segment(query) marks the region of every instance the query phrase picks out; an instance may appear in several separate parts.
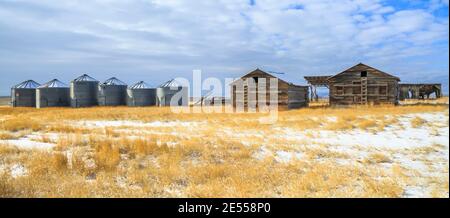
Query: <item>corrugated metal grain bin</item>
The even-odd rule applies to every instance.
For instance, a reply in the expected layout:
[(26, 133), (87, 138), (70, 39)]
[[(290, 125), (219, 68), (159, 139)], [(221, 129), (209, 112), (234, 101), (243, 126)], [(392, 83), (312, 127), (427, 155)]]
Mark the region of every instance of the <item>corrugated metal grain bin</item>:
[(36, 91), (36, 108), (53, 107), (63, 107), (70, 106), (70, 89), (68, 85), (56, 79), (54, 79), (38, 87)]
[(99, 105), (104, 106), (113, 106), (126, 105), (127, 87), (127, 86), (128, 85), (114, 77), (112, 77), (99, 85), (98, 88), (98, 101)]
[(188, 106), (189, 100), (188, 91), (188, 87), (184, 87), (179, 84), (176, 80), (172, 79), (163, 84), (158, 87), (156, 91), (157, 97), (157, 105), (162, 106)]
[(13, 107), (35, 107), (36, 105), (36, 89), (40, 84), (32, 80), (28, 80), (16, 85), (11, 88), (11, 103)]
[(143, 81), (141, 81), (131, 86), (127, 89), (127, 105), (130, 106), (152, 106), (156, 105), (156, 89), (151, 87)]
[(98, 86), (99, 82), (86, 74), (85, 74), (81, 76), (72, 81), (70, 85), (70, 90), (71, 106), (74, 107), (87, 107), (94, 106), (98, 105)]

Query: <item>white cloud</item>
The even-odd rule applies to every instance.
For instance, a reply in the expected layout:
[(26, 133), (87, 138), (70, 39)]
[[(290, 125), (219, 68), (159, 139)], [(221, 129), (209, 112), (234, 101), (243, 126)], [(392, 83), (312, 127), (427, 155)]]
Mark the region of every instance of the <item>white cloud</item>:
[[(360, 61), (376, 64), (386, 70), (395, 69), (400, 60), (406, 64), (414, 58), (423, 56), (427, 58), (443, 51), (448, 58), (448, 18), (436, 17), (429, 8), (448, 7), (448, 1), (431, 1), (428, 8), (399, 10), (381, 0), (340, 1), (324, 0), (256, 0), (256, 5), (250, 5), (248, 0), (207, 0), (185, 1), (181, 0), (77, 1), (60, 1), (42, 0), (32, 3), (25, 1), (1, 1), (0, 6), (0, 28), (7, 29), (1, 35), (7, 38), (0, 43), (0, 67), (21, 68), (17, 63), (25, 59), (45, 74), (46, 68), (54, 69), (53, 61), (57, 60), (62, 71), (81, 68), (73, 66), (84, 65), (84, 69), (110, 72), (109, 68), (115, 67), (114, 71), (138, 76), (148, 72), (163, 78), (166, 71), (188, 74), (194, 68), (201, 68), (227, 76), (236, 76), (253, 67), (263, 67), (275, 70), (295, 73), (292, 77), (294, 82), (306, 74), (333, 73)], [(446, 66), (437, 76), (448, 74), (448, 60)], [(41, 43), (26, 37), (42, 39)]]

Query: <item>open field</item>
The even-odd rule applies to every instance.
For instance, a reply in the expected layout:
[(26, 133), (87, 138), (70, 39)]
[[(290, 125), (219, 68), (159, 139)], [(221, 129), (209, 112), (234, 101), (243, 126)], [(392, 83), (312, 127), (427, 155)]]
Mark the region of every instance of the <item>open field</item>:
[(443, 104), (338, 108), (318, 107), (279, 112), (278, 122), (271, 124), (262, 124), (258, 120), (266, 114), (172, 114), (169, 108), (154, 108), (104, 107), (79, 109), (59, 108), (40, 109), (0, 107), (0, 196), (5, 197), (449, 197), (449, 112), (448, 99)]
[(0, 96), (0, 106), (2, 106), (9, 105), (10, 103), (10, 101), (11, 97), (9, 96)]

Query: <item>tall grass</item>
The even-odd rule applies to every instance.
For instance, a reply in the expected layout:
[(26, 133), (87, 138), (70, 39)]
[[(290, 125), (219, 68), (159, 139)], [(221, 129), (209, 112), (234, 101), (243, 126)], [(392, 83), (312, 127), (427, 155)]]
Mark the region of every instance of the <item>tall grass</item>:
[[(168, 108), (138, 108), (118, 107), (86, 108), (74, 110), (69, 108), (21, 109), (0, 108), (0, 129), (4, 140), (24, 132), (43, 135), (38, 140), (57, 144), (52, 151), (22, 150), (12, 146), (0, 143), (0, 162), (7, 168), (16, 163), (22, 163), (28, 172), (26, 176), (13, 178), (7, 173), (0, 175), (0, 197), (7, 197), (399, 197), (403, 196), (405, 184), (412, 183), (413, 172), (399, 165), (390, 150), (383, 151), (361, 148), (361, 152), (369, 153), (366, 159), (361, 159), (354, 154), (332, 149), (337, 147), (331, 144), (325, 144), (314, 147), (307, 141), (321, 136), (314, 131), (325, 129), (333, 131), (351, 130), (376, 131), (398, 124), (397, 116), (403, 114), (446, 111), (449, 107), (443, 106), (414, 105), (398, 107), (386, 106), (357, 108), (329, 108), (319, 107), (280, 112), (278, 121), (273, 124), (260, 124), (258, 120), (263, 114), (172, 114)], [(145, 122), (161, 121), (173, 121), (184, 125), (160, 127), (125, 126), (113, 127), (103, 126), (95, 127), (81, 126), (79, 122), (93, 120), (121, 120)], [(428, 148), (404, 150), (405, 154), (432, 155), (449, 147), (437, 144)], [(435, 186), (433, 196), (441, 196), (448, 187), (448, 178), (433, 179)], [(275, 156), (279, 150), (301, 153), (301, 157), (281, 163)], [(285, 129), (290, 129), (295, 137), (296, 132), (309, 130), (308, 139), (286, 138), (282, 135)], [(273, 154), (256, 159), (263, 146)], [(47, 137), (49, 133), (58, 135), (58, 140), (54, 141)], [(420, 121), (417, 126), (426, 124)]]

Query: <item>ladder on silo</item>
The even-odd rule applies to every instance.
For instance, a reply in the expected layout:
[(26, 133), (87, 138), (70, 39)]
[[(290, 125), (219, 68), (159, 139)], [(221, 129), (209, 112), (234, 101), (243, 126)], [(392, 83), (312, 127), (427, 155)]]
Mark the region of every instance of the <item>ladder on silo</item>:
[(361, 104), (367, 104), (367, 77), (361, 77)]

